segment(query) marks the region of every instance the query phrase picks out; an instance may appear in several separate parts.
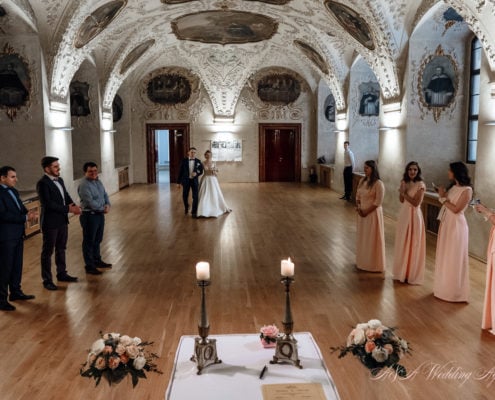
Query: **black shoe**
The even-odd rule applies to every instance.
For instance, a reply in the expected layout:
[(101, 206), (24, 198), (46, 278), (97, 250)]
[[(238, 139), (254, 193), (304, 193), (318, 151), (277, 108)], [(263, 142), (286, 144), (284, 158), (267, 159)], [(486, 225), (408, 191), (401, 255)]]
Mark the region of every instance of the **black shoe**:
[(186, 209), (184, 214), (187, 215), (189, 211), (187, 210), (189, 209)]
[(23, 300), (30, 300), (35, 298), (35, 296), (33, 295), (28, 295), (22, 292), (18, 292), (20, 293), (10, 294), (9, 299), (10, 301)]
[(52, 282), (45, 282), (44, 281), (43, 286), (48, 290), (54, 291), (58, 289), (56, 285)]
[(57, 280), (60, 282), (77, 282), (79, 278), (71, 276), (67, 274), (62, 274), (64, 275), (57, 275)]
[(85, 267), (86, 273), (89, 274), (94, 275), (98, 275), (102, 274), (102, 272), (98, 270), (94, 267), (87, 267), (89, 266)]
[(192, 214), (192, 218), (198, 218), (197, 214)]
[(97, 262), (95, 266), (98, 268), (111, 268), (112, 266), (112, 264), (104, 262), (105, 261), (99, 261), (101, 262)]
[(7, 311), (13, 311), (17, 308), (6, 301), (2, 301), (1, 303), (0, 301), (0, 310)]

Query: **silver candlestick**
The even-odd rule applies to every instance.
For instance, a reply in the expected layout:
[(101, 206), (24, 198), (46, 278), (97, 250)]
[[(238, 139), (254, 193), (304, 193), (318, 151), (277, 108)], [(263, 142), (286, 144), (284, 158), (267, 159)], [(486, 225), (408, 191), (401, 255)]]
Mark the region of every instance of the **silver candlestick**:
[(286, 299), (284, 320), (282, 322), (284, 329), (284, 335), (277, 338), (275, 354), (270, 362), (272, 365), (280, 362), (288, 362), (293, 364), (297, 367), (302, 369), (303, 368), (298, 357), (297, 340), (292, 336), (294, 322), (293, 324), (290, 302), (290, 286), (294, 279), (288, 276), (284, 276), (280, 282), (285, 285)]
[(210, 281), (206, 280), (198, 280), (197, 284), (201, 289), (201, 307), (199, 324), (198, 325), (199, 337), (195, 338), (195, 344), (194, 353), (190, 360), (196, 362), (197, 366), (197, 374), (200, 375), (203, 369), (210, 365), (223, 362), (218, 359), (216, 347), (216, 339), (208, 339), (209, 327), (209, 323), (206, 308), (206, 301), (205, 290), (206, 286), (210, 285)]

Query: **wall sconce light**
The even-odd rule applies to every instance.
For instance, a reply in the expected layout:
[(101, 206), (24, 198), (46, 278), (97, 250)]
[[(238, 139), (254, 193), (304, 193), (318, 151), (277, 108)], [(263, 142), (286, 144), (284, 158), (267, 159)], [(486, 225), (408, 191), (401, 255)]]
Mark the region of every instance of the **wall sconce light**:
[(103, 130), (103, 132), (110, 133), (114, 133), (117, 131), (115, 129), (111, 129), (109, 130)]
[(395, 129), (396, 128), (390, 127), (379, 127), (379, 129), (377, 130), (382, 131), (387, 131)]
[(495, 121), (488, 121), (483, 124), (485, 126), (495, 126)]
[(70, 126), (71, 127), (53, 127), (52, 129), (56, 130), (65, 131), (70, 131), (74, 130), (74, 127)]
[(228, 124), (233, 124), (234, 122), (234, 117), (232, 116), (214, 116), (213, 121), (213, 123)]
[(337, 129), (332, 131), (335, 133), (341, 133), (345, 132), (345, 130), (341, 130)]
[(113, 119), (113, 117), (112, 113), (108, 112), (102, 112), (102, 118), (105, 119)]
[(393, 103), (383, 104), (382, 107), (384, 113), (390, 113), (395, 112), (400, 113), (401, 111), (401, 102), (395, 102)]

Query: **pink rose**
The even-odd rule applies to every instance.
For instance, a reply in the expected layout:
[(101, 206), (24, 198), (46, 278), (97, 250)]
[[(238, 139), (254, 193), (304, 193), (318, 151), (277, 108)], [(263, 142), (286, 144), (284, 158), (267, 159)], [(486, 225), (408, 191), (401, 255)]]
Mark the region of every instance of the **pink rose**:
[(381, 327), (377, 328), (375, 331), (377, 339), (378, 338), (380, 338), (381, 337), (383, 332), (383, 328)]
[(374, 342), (372, 341), (367, 341), (365, 345), (365, 350), (367, 353), (371, 353), (375, 348), (376, 346)]
[(112, 346), (108, 345), (106, 345), (103, 350), (103, 353), (106, 354), (110, 354), (114, 351), (113, 350)]
[(392, 354), (394, 350), (392, 345), (390, 344), (386, 344), (382, 347), (386, 350), (387, 350), (388, 354)]
[(106, 363), (105, 358), (100, 356), (100, 357), (97, 358), (95, 362), (95, 368), (99, 369), (97, 370), (102, 370), (106, 368)]
[(109, 368), (113, 370), (117, 368), (119, 366), (120, 362), (120, 357), (116, 356), (111, 356), (113, 357), (110, 357), (108, 362), (109, 366)]
[(116, 347), (115, 352), (120, 355), (124, 354), (126, 350), (125, 346), (121, 344), (118, 344)]
[(120, 355), (120, 360), (123, 364), (127, 364), (129, 360), (129, 359), (128, 355), (124, 353)]
[(374, 339), (376, 334), (376, 333), (375, 329), (367, 329), (366, 332), (366, 337), (369, 339)]
[(277, 337), (279, 333), (279, 329), (274, 325), (264, 325), (260, 330), (263, 336), (268, 337), (275, 338)]

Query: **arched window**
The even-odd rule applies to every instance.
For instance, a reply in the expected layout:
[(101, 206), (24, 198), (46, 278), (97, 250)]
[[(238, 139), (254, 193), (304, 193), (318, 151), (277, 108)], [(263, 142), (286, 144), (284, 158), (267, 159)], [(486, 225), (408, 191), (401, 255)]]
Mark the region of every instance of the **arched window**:
[(479, 39), (476, 36), (471, 43), (470, 81), (469, 92), (469, 112), (468, 121), (467, 144), (467, 152), (466, 159), (467, 163), (476, 163), (477, 151), (478, 125), (479, 108), (480, 86), (480, 73), (482, 49)]

